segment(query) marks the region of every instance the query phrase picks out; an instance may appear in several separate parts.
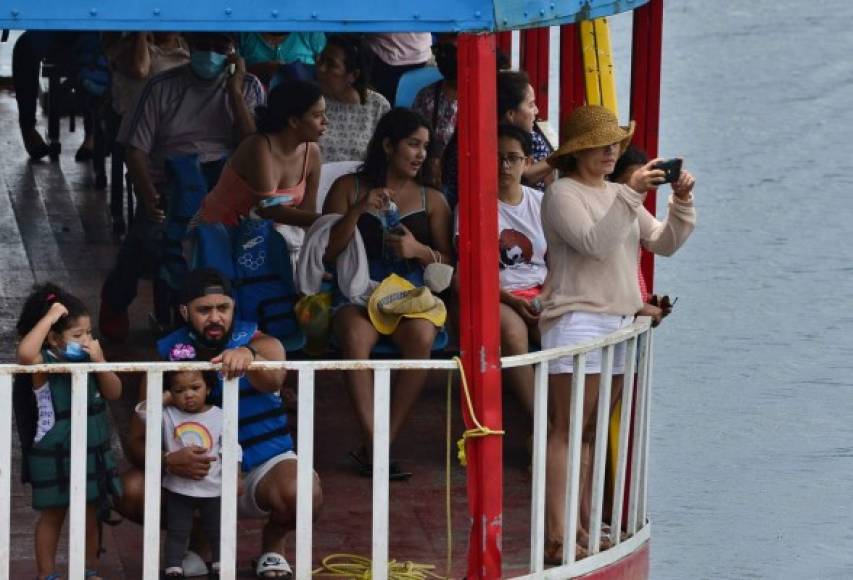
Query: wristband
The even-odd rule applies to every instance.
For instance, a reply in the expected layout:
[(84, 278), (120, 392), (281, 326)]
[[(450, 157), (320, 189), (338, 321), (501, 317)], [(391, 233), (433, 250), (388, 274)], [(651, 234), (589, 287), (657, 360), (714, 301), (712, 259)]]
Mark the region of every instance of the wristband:
[(254, 361), (257, 357), (257, 351), (251, 346), (247, 344), (242, 346), (242, 348), (249, 350), (252, 355)]

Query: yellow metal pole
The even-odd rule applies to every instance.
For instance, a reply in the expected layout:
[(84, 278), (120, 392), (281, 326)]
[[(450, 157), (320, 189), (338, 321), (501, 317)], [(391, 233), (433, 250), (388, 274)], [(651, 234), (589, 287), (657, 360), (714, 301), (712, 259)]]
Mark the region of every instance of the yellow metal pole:
[(588, 105), (601, 105), (600, 79), (598, 57), (596, 47), (596, 32), (593, 21), (581, 21), (579, 27), (586, 94), (586, 101)]
[[(618, 106), (616, 85), (608, 23), (606, 17), (594, 20), (582, 21), (579, 25), (587, 104), (606, 106), (618, 116)], [(618, 445), (621, 411), (621, 402), (617, 402), (610, 419), (608, 443), (609, 451), (608, 456), (612, 474), (618, 458)]]
[(606, 18), (602, 18), (593, 21), (595, 34), (596, 48), (596, 53), (598, 62), (599, 82), (601, 97), (601, 104), (611, 110), (618, 116), (618, 109), (616, 87), (608, 22)]
[(606, 17), (594, 20), (581, 22), (579, 26), (587, 103), (591, 105), (601, 105), (610, 109), (618, 115), (618, 109), (616, 87), (608, 22)]

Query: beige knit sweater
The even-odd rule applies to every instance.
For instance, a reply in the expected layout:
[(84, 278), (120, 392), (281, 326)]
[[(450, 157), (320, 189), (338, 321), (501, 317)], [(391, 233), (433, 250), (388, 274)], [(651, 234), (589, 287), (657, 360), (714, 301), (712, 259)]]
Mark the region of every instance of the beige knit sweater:
[(656, 254), (669, 256), (682, 245), (694, 229), (695, 215), (692, 196), (684, 202), (671, 195), (666, 220), (659, 222), (642, 206), (645, 196), (625, 185), (607, 182), (604, 189), (590, 187), (570, 178), (561, 178), (548, 188), (542, 201), (542, 222), (548, 245), (548, 273), (543, 290), (540, 329), (545, 332), (567, 311), (583, 311), (632, 316), (642, 305), (637, 276), (639, 245)]

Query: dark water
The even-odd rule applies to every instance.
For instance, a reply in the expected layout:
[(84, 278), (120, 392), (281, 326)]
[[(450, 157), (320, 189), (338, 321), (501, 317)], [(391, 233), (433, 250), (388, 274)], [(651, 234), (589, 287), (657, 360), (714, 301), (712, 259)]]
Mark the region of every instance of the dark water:
[(658, 262), (657, 289), (680, 297), (675, 313), (658, 334), (652, 416), (652, 455), (650, 493), (653, 526), (652, 565), (654, 580), (700, 578), (853, 579), (853, 256), (853, 2), (842, 0), (807, 2), (759, 0), (671, 0), (666, 2), (661, 155), (683, 155), (697, 176), (698, 229), (678, 255)]

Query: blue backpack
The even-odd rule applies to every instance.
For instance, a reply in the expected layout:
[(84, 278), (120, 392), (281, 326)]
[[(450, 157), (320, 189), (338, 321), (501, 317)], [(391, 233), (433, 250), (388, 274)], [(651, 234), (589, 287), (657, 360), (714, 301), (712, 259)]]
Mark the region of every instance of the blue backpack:
[(297, 298), (288, 247), (271, 220), (243, 219), (237, 227), (229, 227), (222, 224), (200, 224), (194, 231), (195, 249), (192, 261), (192, 268), (213, 268), (219, 271), (231, 281), (235, 292), (236, 310), (235, 319), (256, 323), (261, 331), (279, 339), (287, 350), (298, 350), (304, 347), (305, 339), (295, 317), (294, 308)]

